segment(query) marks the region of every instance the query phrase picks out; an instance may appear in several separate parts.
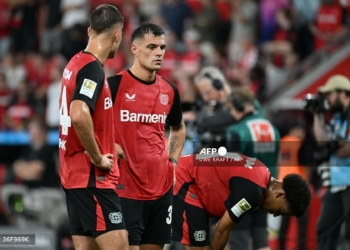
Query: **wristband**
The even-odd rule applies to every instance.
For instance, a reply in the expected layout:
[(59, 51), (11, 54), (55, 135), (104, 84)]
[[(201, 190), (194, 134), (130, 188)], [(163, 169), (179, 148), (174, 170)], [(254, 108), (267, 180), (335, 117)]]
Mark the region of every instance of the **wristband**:
[(169, 158), (170, 161), (174, 163), (172, 164), (175, 164), (176, 167), (178, 164), (178, 160), (177, 162), (174, 158)]

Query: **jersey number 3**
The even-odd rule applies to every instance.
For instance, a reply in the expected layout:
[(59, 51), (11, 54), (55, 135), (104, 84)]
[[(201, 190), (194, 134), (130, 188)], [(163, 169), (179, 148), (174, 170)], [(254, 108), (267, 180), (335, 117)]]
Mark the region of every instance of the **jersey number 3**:
[(60, 111), (59, 109), (60, 119), (60, 126), (62, 126), (62, 135), (68, 135), (68, 128), (71, 127), (71, 119), (69, 115), (68, 114), (68, 108), (66, 92), (66, 86), (64, 86), (63, 89), (61, 98)]

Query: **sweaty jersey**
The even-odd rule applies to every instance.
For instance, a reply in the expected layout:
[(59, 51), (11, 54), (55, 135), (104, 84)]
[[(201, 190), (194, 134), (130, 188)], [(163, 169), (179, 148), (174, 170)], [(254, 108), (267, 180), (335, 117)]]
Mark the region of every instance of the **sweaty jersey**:
[(258, 160), (254, 158), (250, 158), (238, 153), (230, 153), (232, 157), (224, 157), (218, 156), (205, 158), (201, 160), (195, 158), (201, 155), (190, 155), (180, 157), (176, 173), (176, 183), (174, 189), (173, 194), (190, 204), (204, 209), (208, 216), (218, 218), (222, 217), (227, 209), (232, 220), (238, 222), (243, 214), (249, 210), (259, 205), (263, 198), (265, 190), (269, 184), (270, 178), (270, 173), (266, 166)]
[(103, 65), (92, 54), (83, 51), (75, 55), (66, 66), (63, 74), (60, 101), (59, 155), (61, 164), (60, 169), (61, 183), (66, 189), (79, 188), (111, 188), (116, 189), (119, 173), (117, 162), (113, 156), (114, 165), (112, 169), (109, 173), (93, 165), (88, 155), (84, 153), (85, 149), (78, 137), (70, 117), (70, 105), (72, 101), (77, 100), (84, 101), (90, 108), (95, 138), (101, 154), (105, 154), (110, 153), (115, 155), (113, 116), (111, 93), (104, 72)]
[(120, 173), (120, 179), (117, 188), (117, 192), (120, 197), (138, 200), (151, 200), (159, 198), (169, 190), (173, 183), (173, 165), (168, 159), (164, 136), (164, 129), (165, 123), (171, 126), (176, 126), (180, 124), (182, 120), (181, 104), (179, 94), (176, 86), (162, 77), (157, 75), (152, 82), (146, 82), (134, 76), (128, 69), (108, 79), (112, 93), (113, 106), (115, 121), (115, 142), (121, 145), (127, 157), (127, 161), (121, 158), (119, 163)]

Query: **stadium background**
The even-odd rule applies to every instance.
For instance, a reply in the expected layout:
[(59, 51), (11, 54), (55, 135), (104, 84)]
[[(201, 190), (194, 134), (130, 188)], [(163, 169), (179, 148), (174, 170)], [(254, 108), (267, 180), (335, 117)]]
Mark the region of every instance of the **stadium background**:
[[(18, 0), (0, 0), (0, 187), (15, 183), (16, 187), (10, 186), (9, 193), (26, 195), (5, 196), (3, 187), (2, 192), (0, 233), (10, 232), (14, 228), (43, 235), (42, 247), (49, 241), (57, 243), (57, 249), (72, 249), (65, 225), (65, 208), (61, 209), (60, 195), (57, 172), (59, 165), (57, 158), (58, 135), (57, 130), (59, 126), (58, 103), (61, 76), (66, 62), (76, 53), (85, 48), (87, 41), (86, 32), (90, 11), (102, 3), (109, 3), (119, 7), (125, 19), (123, 41), (116, 57), (105, 64), (106, 75), (110, 76), (131, 66), (130, 39), (132, 31), (142, 22), (153, 22), (163, 27), (167, 36), (167, 49), (162, 68), (158, 73), (174, 82), (179, 89), (183, 105), (184, 118), (187, 125), (187, 146), (196, 138), (196, 117), (201, 112), (203, 102), (194, 83), (194, 78), (204, 66), (215, 66), (222, 71), (231, 86), (249, 86), (263, 106), (267, 117), (275, 124), (283, 136), (288, 125), (286, 117), (296, 117), (304, 121), (311, 132), (312, 115), (302, 109), (302, 99), (306, 93), (315, 93), (318, 86), (322, 85), (330, 75), (343, 74), (349, 77), (350, 44), (346, 41), (349, 36), (350, 1), (344, 0), (215, 0)], [(32, 120), (42, 120), (48, 127), (49, 161), (53, 163), (45, 170), (53, 178), (51, 183), (39, 182), (46, 175), (39, 172), (35, 186), (20, 178), (27, 175), (17, 166), (34, 140), (28, 132), (28, 126)], [(314, 196), (310, 214), (307, 244), (308, 249), (316, 249), (315, 230), (323, 191), (316, 170), (313, 182)], [(295, 249), (297, 234), (294, 220), (289, 230), (287, 244), (290, 249)], [(276, 235), (278, 230), (278, 222), (271, 222), (271, 248), (277, 249)], [(40, 193), (33, 188), (44, 187), (56, 188), (57, 192), (52, 191)], [(335, 15), (334, 8), (343, 10)], [(341, 22), (326, 22), (341, 19)]]

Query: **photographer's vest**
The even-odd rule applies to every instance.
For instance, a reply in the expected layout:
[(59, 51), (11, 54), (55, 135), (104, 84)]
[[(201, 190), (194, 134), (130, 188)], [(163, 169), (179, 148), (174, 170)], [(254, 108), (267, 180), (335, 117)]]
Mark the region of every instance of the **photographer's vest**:
[(258, 115), (253, 114), (249, 114), (236, 124), (231, 126), (226, 130), (227, 134), (227, 139), (228, 143), (235, 143), (230, 141), (232, 132), (236, 133), (239, 137), (240, 141), (240, 153), (250, 157), (256, 158), (265, 164), (269, 169), (273, 177), (277, 178), (276, 173), (276, 166), (278, 158), (279, 152), (280, 140), (280, 136), (278, 130), (267, 120)]
[[(350, 186), (350, 157), (341, 158), (332, 154), (329, 161), (330, 171), (330, 186), (339, 186), (341, 185)], [(348, 120), (350, 120), (349, 114), (350, 110), (348, 110), (347, 118), (344, 120), (341, 119), (341, 114), (339, 113), (335, 114), (332, 120), (331, 119), (331, 124), (333, 128), (334, 133), (332, 137), (335, 138), (335, 135), (348, 141), (350, 141), (350, 127), (348, 124)]]
[(299, 151), (302, 145), (302, 140), (299, 138), (294, 136), (286, 135), (281, 140), (280, 145), (281, 159), (278, 179), (282, 181), (285, 176), (289, 174), (297, 174), (301, 176), (304, 180), (307, 180), (307, 175), (304, 166), (299, 165)]

